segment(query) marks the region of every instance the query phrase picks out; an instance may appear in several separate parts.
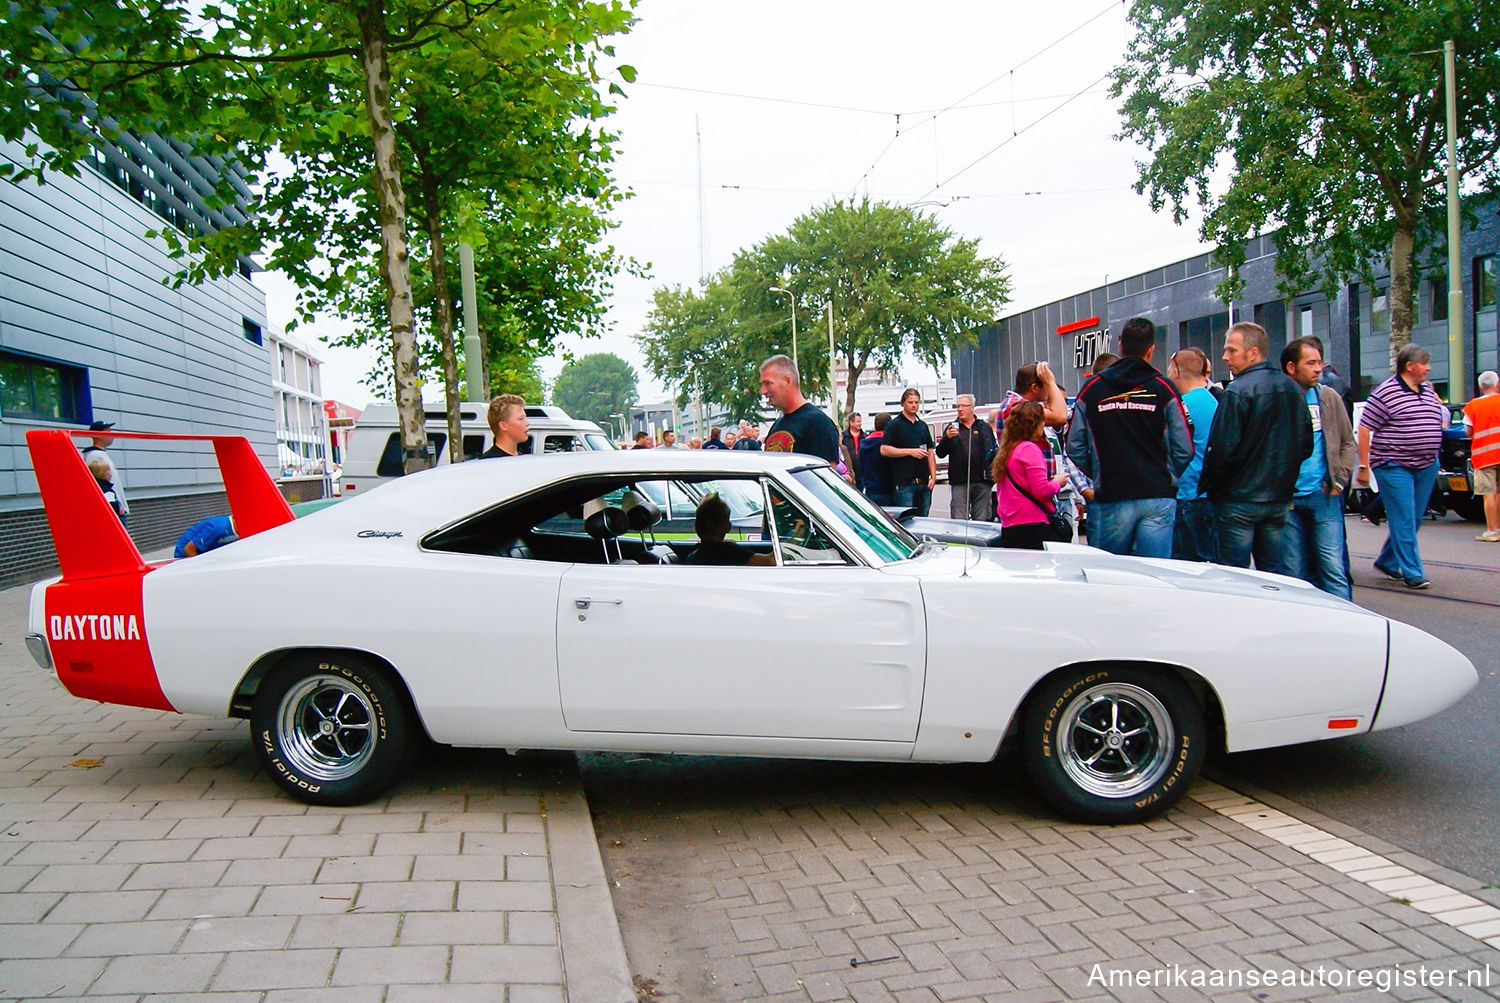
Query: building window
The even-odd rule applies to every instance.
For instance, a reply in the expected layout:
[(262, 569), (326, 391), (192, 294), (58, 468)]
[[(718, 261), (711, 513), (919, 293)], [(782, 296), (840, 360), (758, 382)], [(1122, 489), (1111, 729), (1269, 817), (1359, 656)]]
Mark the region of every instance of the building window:
[(0, 413), (9, 418), (33, 419), (80, 425), (92, 419), (86, 369), (47, 360), (0, 351)]
[(1428, 284), (1431, 297), (1431, 321), (1436, 322), (1446, 321), (1448, 317), (1448, 301), (1447, 278), (1443, 276), (1429, 280)]
[(1305, 305), (1300, 308), (1299, 317), (1299, 337), (1307, 337), (1314, 336), (1315, 323), (1314, 320), (1314, 311), (1312, 305)]
[(242, 318), (244, 336), (246, 340), (250, 341), (257, 345), (263, 345), (263, 334), (261, 326), (248, 318)]
[(1371, 330), (1376, 332), (1389, 331), (1389, 318), (1388, 297), (1386, 288), (1381, 288), (1374, 291), (1371, 304)]
[(1500, 277), (1497, 273), (1497, 256), (1490, 255), (1475, 259), (1473, 279), (1474, 299), (1475, 368), (1479, 372), (1500, 367), (1500, 341), (1497, 337), (1497, 305), (1500, 300)]

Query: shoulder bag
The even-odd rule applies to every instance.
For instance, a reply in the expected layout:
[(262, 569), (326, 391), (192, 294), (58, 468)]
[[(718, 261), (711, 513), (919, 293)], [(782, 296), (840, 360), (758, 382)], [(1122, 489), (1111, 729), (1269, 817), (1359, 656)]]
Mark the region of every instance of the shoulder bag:
[(1054, 542), (1073, 542), (1073, 529), (1068, 519), (1054, 508), (1050, 511), (1016, 480), (1007, 465), (1006, 473), (1007, 477), (1015, 488), (1042, 511), (1047, 517), (1047, 528), (1043, 539)]

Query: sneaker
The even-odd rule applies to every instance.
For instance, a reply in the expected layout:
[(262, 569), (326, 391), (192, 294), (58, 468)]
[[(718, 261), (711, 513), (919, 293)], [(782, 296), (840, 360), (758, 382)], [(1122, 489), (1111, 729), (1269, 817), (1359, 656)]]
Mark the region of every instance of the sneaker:
[(1476, 541), (1485, 542), (1500, 542), (1500, 530), (1489, 530), (1476, 536)]
[(1377, 564), (1374, 569), (1383, 575), (1388, 579), (1394, 581), (1401, 581), (1405, 580), (1402, 574), (1384, 567)]
[(1408, 589), (1417, 590), (1425, 590), (1430, 588), (1430, 581), (1424, 577), (1408, 578), (1403, 579), (1403, 583)]

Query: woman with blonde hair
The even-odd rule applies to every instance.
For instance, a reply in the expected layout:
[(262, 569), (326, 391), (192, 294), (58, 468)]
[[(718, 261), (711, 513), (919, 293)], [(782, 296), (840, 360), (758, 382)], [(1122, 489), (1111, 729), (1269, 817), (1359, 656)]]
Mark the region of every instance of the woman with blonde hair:
[(1042, 446), (1044, 439), (1044, 410), (1040, 403), (1024, 402), (1014, 406), (1005, 419), (1001, 440), (992, 465), (992, 477), (998, 488), (997, 514), (1002, 527), (999, 545), (1008, 548), (1041, 550), (1051, 533), (1050, 519), (1056, 507), (1051, 500), (1068, 480), (1068, 473), (1062, 472), (1048, 479), (1046, 458)]

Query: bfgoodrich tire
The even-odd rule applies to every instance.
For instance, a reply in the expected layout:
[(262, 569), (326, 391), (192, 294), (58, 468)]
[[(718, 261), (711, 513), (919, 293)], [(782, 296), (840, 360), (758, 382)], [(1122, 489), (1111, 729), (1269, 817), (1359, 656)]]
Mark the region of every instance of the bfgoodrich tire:
[(303, 656), (282, 664), (266, 676), (257, 692), (251, 714), (252, 737), (258, 756), (273, 780), (293, 798), (315, 805), (352, 805), (367, 802), (385, 791), (397, 778), (411, 748), (414, 720), (405, 694), (392, 680), (388, 672), (354, 656), (330, 655), (326, 657)]
[(1206, 751), (1206, 731), (1202, 708), (1186, 684), (1169, 672), (1113, 666), (1060, 671), (1043, 682), (1034, 693), (1024, 720), (1023, 750), (1028, 773), (1041, 796), (1059, 813), (1076, 821), (1097, 824), (1136, 823), (1155, 817), (1180, 799), (1200, 770)]

